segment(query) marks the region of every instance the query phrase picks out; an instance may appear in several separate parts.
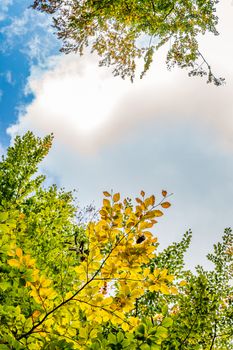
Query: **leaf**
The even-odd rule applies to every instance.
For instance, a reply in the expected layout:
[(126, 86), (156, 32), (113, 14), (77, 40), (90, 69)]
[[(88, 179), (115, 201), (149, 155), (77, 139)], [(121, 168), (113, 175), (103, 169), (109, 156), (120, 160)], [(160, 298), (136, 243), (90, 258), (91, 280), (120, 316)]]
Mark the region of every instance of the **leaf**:
[(19, 260), (13, 259), (11, 259), (7, 261), (10, 266), (20, 268), (20, 264)]
[(7, 345), (1, 344), (0, 346), (0, 350), (9, 350), (9, 347)]
[(120, 331), (117, 335), (117, 339), (119, 343), (123, 341), (124, 339), (124, 334), (121, 332)]
[(8, 217), (8, 213), (6, 212), (1, 212), (0, 215), (0, 222), (6, 221)]
[(155, 217), (159, 217), (163, 215), (163, 212), (159, 210), (154, 210), (150, 212), (153, 213), (154, 218)]
[[(121, 327), (126, 333), (129, 329), (129, 324), (125, 322), (121, 325)], [(130, 343), (128, 340), (124, 340), (122, 345), (124, 345), (128, 343), (126, 342)]]
[(151, 205), (154, 206), (155, 202), (155, 197), (153, 194), (150, 198), (151, 202)]
[(22, 257), (23, 253), (21, 248), (16, 248), (16, 254), (19, 258)]
[(141, 350), (149, 350), (152, 348), (147, 344), (142, 344), (140, 347)]
[(160, 291), (164, 294), (168, 294), (166, 295), (170, 294), (170, 291), (168, 286), (163, 283), (162, 283), (160, 287)]
[(135, 199), (137, 203), (142, 204), (143, 203), (141, 199), (137, 197)]
[(103, 193), (105, 197), (111, 197), (111, 194), (109, 192), (105, 191)]
[(9, 288), (11, 288), (11, 283), (6, 281), (5, 282), (1, 282), (0, 284), (0, 288), (3, 292), (7, 290)]
[(113, 195), (113, 199), (114, 203), (119, 201), (120, 199), (120, 193), (117, 193)]
[(4, 224), (0, 224), (0, 232), (7, 233), (11, 232), (10, 231), (9, 227), (7, 226), (9, 225)]
[(167, 317), (163, 319), (162, 324), (163, 327), (167, 328), (171, 326), (172, 326), (173, 322), (172, 318), (168, 317)]
[(103, 199), (103, 206), (108, 207), (112, 206), (111, 205), (109, 200), (107, 199)]
[(183, 287), (183, 286), (187, 285), (187, 282), (185, 280), (181, 280), (183, 281), (180, 281), (179, 286)]
[(88, 335), (88, 328), (87, 327), (83, 327), (79, 329), (79, 337), (82, 338), (87, 339)]
[(137, 328), (137, 332), (143, 334), (145, 334), (145, 325), (144, 324), (140, 324)]
[(158, 326), (156, 334), (157, 336), (162, 338), (166, 338), (168, 334), (167, 328), (166, 328), (162, 326)]
[(168, 208), (172, 205), (168, 202), (164, 202), (160, 205), (164, 208)]
[(151, 228), (153, 226), (150, 222), (146, 221), (142, 222), (139, 224), (139, 229), (142, 230), (149, 228)]
[(108, 340), (109, 344), (115, 344), (113, 345), (117, 344), (117, 339), (115, 335), (111, 333), (108, 335)]
[(165, 198), (167, 195), (167, 191), (163, 190), (162, 189), (162, 194)]
[(150, 349), (153, 350), (161, 350), (161, 346), (156, 344), (152, 344)]
[(140, 193), (143, 198), (145, 196), (145, 192), (142, 190)]
[(171, 288), (170, 286), (170, 293), (175, 295), (178, 294), (178, 291), (176, 287), (172, 286)]

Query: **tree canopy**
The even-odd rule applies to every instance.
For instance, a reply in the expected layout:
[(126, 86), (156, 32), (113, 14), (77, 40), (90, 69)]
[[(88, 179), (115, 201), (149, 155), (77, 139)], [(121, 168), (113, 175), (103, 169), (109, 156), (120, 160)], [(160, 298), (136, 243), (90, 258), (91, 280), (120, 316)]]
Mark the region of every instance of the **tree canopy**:
[(190, 244), (191, 232), (187, 232), (180, 242), (172, 244), (159, 253), (157, 239), (151, 231), (157, 221), (170, 206), (167, 192), (163, 189), (160, 200), (147, 195), (142, 191), (135, 201), (128, 198), (122, 200), (119, 193), (104, 192), (103, 204), (98, 213), (90, 206), (81, 213), (77, 207), (72, 193), (60, 190), (54, 185), (47, 188), (43, 187), (44, 176), (36, 174), (39, 163), (47, 155), (52, 142), (52, 135), (41, 139), (29, 132), (22, 137), (16, 137), (14, 146), (10, 147), (0, 166), (0, 350), (38, 350), (78, 349), (97, 350), (101, 349), (158, 350), (233, 350), (233, 289), (232, 285), (233, 267), (233, 236), (230, 229), (226, 229), (222, 242), (215, 245), (213, 253), (208, 256), (214, 267), (212, 271), (205, 271), (200, 265), (194, 273), (184, 268), (184, 255)]
[(54, 26), (57, 32), (58, 38), (62, 39), (63, 43), (62, 51), (66, 53), (77, 52), (82, 55), (88, 45), (92, 52), (96, 52), (100, 57), (99, 66), (113, 66), (113, 75), (119, 75), (123, 78), (130, 77), (132, 82), (135, 77), (136, 67), (141, 59), (145, 62), (141, 74), (141, 78), (146, 73), (152, 63), (155, 52), (167, 43), (167, 57), (166, 62), (169, 69), (174, 66), (188, 69), (189, 76), (206, 76), (209, 83), (220, 85), (224, 82), (224, 78), (217, 78), (213, 73), (210, 65), (199, 48), (198, 38), (208, 32), (218, 36), (217, 28), (218, 18), (216, 14), (216, 6), (219, 0), (97, 0), (34, 0), (33, 8), (53, 15)]

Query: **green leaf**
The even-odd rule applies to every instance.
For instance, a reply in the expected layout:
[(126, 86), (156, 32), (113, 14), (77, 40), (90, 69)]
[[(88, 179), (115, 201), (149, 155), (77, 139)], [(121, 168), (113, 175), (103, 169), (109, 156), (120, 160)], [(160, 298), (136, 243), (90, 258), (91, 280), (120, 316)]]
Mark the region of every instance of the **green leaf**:
[(124, 334), (122, 332), (118, 332), (117, 336), (117, 340), (119, 343), (123, 341), (124, 339)]
[(156, 344), (152, 344), (150, 348), (152, 350), (161, 350), (161, 346)]
[(141, 350), (149, 350), (152, 348), (147, 344), (142, 344), (140, 347)]
[(9, 288), (11, 288), (11, 283), (7, 282), (8, 281), (4, 281), (0, 283), (0, 289), (3, 291), (5, 291)]
[(8, 212), (1, 212), (0, 215), (0, 222), (6, 221), (9, 215)]
[(0, 345), (0, 350), (9, 350), (9, 347), (7, 345), (1, 344)]
[(173, 322), (173, 319), (169, 317), (165, 317), (167, 318), (164, 318), (162, 322), (162, 326), (167, 328), (171, 326), (172, 326)]
[(108, 336), (108, 342), (111, 344), (117, 344), (118, 342), (116, 336), (114, 334), (110, 333)]
[(157, 330), (156, 335), (157, 336), (160, 338), (166, 338), (168, 334), (168, 332), (166, 328), (162, 326), (158, 326)]
[(137, 332), (143, 334), (144, 336), (145, 332), (145, 328), (146, 329), (144, 324), (140, 324), (137, 329)]

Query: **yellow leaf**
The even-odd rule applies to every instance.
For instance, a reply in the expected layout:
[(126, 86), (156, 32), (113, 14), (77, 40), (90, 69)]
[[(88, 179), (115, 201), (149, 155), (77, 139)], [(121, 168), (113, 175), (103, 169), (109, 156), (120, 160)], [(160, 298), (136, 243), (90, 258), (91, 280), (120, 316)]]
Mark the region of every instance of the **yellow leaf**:
[(102, 217), (106, 217), (108, 214), (108, 212), (106, 210), (102, 209), (99, 211), (99, 213)]
[(127, 216), (131, 214), (132, 210), (130, 207), (127, 207), (125, 210), (125, 215), (127, 215)]
[(143, 198), (145, 196), (145, 192), (142, 190), (140, 193)]
[(171, 288), (170, 286), (170, 293), (173, 294), (178, 294), (178, 291), (176, 287), (172, 286)]
[(167, 281), (172, 282), (174, 279), (174, 275), (168, 275), (166, 278)]
[(159, 217), (163, 215), (163, 213), (159, 210), (154, 210), (150, 213), (153, 213), (154, 217)]
[(144, 204), (147, 210), (148, 206), (149, 208), (150, 202), (150, 198), (146, 198), (144, 202)]
[(123, 323), (122, 323), (121, 327), (125, 332), (129, 330), (129, 324), (125, 322)]
[(160, 205), (164, 208), (168, 208), (172, 205), (168, 202), (165, 202)]
[(160, 272), (160, 278), (166, 278), (167, 277), (167, 273), (168, 271), (169, 270), (165, 269), (161, 271)]
[(110, 201), (107, 199), (103, 199), (103, 206), (108, 207), (112, 206), (110, 205)]
[(48, 279), (47, 279), (43, 276), (41, 276), (40, 281), (41, 286), (44, 288), (45, 288), (51, 285), (51, 281)]
[(168, 286), (162, 283), (160, 287), (160, 291), (164, 294), (170, 294), (170, 291)]
[(120, 193), (117, 193), (113, 195), (113, 200), (114, 202), (118, 202), (120, 199)]
[(146, 198), (144, 203), (147, 208), (149, 205), (153, 206), (155, 202), (155, 196), (153, 195), (151, 196), (147, 198)]
[(20, 262), (18, 260), (14, 259), (11, 259), (7, 261), (10, 266), (20, 268)]
[(153, 227), (151, 226), (153, 225), (149, 222), (141, 222), (139, 225), (139, 230), (144, 230), (145, 229)]
[(143, 276), (146, 277), (150, 274), (150, 269), (149, 268), (145, 268), (143, 272)]
[(110, 197), (111, 195), (109, 192), (105, 191), (103, 193), (105, 197)]
[(187, 285), (187, 282), (185, 280), (182, 280), (182, 282), (181, 280), (179, 284), (181, 287)]
[(16, 248), (16, 254), (19, 258), (22, 257), (23, 253), (21, 248)]
[(149, 287), (148, 289), (152, 292), (155, 291), (159, 291), (160, 289), (160, 287), (156, 284), (154, 284), (150, 286)]
[(84, 328), (80, 328), (79, 331), (79, 336), (80, 338), (84, 338), (84, 339), (88, 338), (88, 328), (86, 327)]

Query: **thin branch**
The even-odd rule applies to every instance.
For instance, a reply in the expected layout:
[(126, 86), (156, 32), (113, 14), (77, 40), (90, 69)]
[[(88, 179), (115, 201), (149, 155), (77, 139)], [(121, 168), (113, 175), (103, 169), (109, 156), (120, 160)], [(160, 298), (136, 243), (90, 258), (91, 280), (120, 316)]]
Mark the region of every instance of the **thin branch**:
[(217, 336), (217, 326), (216, 321), (215, 319), (214, 330), (214, 334), (212, 340), (211, 345), (209, 350), (213, 350), (214, 343)]

